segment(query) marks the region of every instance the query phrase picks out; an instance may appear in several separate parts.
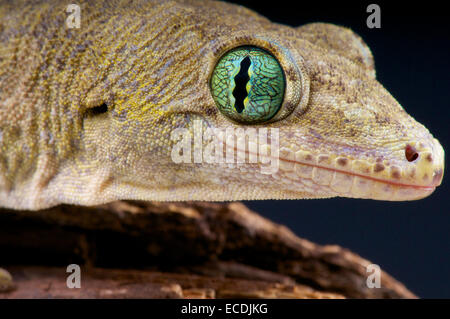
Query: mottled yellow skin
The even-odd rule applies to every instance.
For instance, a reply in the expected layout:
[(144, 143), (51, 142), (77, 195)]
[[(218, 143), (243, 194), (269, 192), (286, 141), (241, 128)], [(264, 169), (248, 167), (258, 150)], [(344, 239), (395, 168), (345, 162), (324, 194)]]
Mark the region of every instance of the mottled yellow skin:
[[(389, 200), (412, 200), (429, 195), (442, 180), (444, 150), (424, 126), (414, 121), (376, 79), (372, 55), (365, 43), (349, 29), (322, 23), (310, 24), (296, 28), (275, 24), (245, 8), (227, 3), (206, 1), (81, 1), (81, 29), (67, 29), (65, 22), (67, 1), (0, 1), (0, 206), (18, 209), (40, 209), (63, 203), (90, 205), (121, 199), (160, 200), (221, 200), (310, 198), (340, 196)], [(214, 66), (223, 53), (239, 45), (253, 45), (265, 49), (278, 59), (286, 74), (286, 90), (282, 109), (270, 122), (258, 126), (280, 129), (280, 169), (273, 175), (260, 174), (260, 163), (235, 165), (205, 164), (175, 164), (170, 156), (173, 143), (169, 136), (175, 128), (192, 128), (194, 119), (203, 119), (206, 128), (247, 127), (231, 121), (218, 111), (210, 93), (209, 80)], [(415, 149), (419, 158), (410, 162), (404, 157), (407, 144)], [(107, 113), (95, 114), (91, 109), (104, 103), (109, 107)]]

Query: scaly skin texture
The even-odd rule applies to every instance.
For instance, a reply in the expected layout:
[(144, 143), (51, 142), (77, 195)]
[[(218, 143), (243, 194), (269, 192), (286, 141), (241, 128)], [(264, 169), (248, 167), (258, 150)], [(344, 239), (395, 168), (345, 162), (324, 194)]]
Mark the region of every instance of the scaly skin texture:
[[(349, 29), (328, 24), (316, 23), (294, 28), (276, 24), (245, 8), (227, 3), (204, 1), (81, 1), (81, 29), (67, 29), (65, 22), (67, 1), (7, 1), (0, 4), (0, 206), (19, 209), (40, 209), (62, 203), (92, 205), (119, 199), (164, 200), (220, 200), (313, 198), (339, 196), (388, 200), (411, 200), (427, 196), (440, 184), (443, 174), (444, 150), (425, 127), (415, 121), (376, 80), (372, 54), (363, 41)], [(270, 122), (256, 127), (279, 128), (280, 154), (279, 170), (271, 175), (261, 174), (260, 163), (236, 165), (197, 163), (174, 163), (170, 153), (175, 142), (169, 138), (175, 127), (193, 130), (194, 120), (203, 119), (203, 128), (244, 128), (252, 126), (233, 122), (220, 113), (212, 98), (209, 83), (214, 66), (224, 53), (240, 45), (253, 45), (264, 49), (277, 58), (286, 75), (286, 88), (282, 109)], [(93, 108), (107, 104), (107, 112), (99, 114)], [(404, 154), (407, 147), (409, 156), (410, 162)]]

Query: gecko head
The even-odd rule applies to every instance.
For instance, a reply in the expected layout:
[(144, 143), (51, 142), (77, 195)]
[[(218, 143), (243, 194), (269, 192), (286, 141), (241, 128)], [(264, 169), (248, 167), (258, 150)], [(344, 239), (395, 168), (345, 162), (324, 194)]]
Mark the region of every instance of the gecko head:
[[(373, 57), (370, 50), (360, 37), (347, 28), (321, 23), (313, 23), (294, 30), (280, 27), (274, 35), (265, 34), (252, 37), (238, 35), (218, 50), (226, 52), (229, 42), (234, 42), (234, 46), (250, 43), (271, 53), (279, 62), (285, 74), (285, 95), (279, 111), (269, 120), (262, 119), (260, 125), (279, 130), (279, 151), (276, 155), (279, 159), (279, 170), (271, 176), (289, 190), (306, 189), (309, 197), (339, 196), (385, 200), (411, 200), (426, 197), (440, 184), (443, 176), (444, 156), (443, 148), (424, 126), (414, 120), (376, 79)], [(230, 105), (236, 104), (232, 96), (236, 89), (229, 85), (234, 91), (229, 95), (229, 100), (224, 103), (223, 90), (218, 98), (213, 94), (219, 109), (223, 103)], [(248, 83), (246, 103), (251, 111), (252, 87)], [(258, 62), (255, 58), (254, 68), (258, 69)], [(236, 119), (224, 112), (232, 121)], [(273, 77), (273, 73), (262, 78)], [(236, 83), (236, 77), (229, 82)]]
[[(348, 29), (328, 24), (316, 23), (294, 28), (273, 24), (256, 14), (230, 4), (214, 3), (207, 12), (181, 7), (171, 8), (177, 12), (164, 23), (169, 26), (158, 35), (158, 41), (142, 39), (141, 34), (129, 34), (123, 50), (115, 52), (114, 63), (108, 62), (108, 74), (102, 83), (101, 92), (108, 91), (109, 114), (102, 116), (102, 126), (90, 119), (86, 122), (87, 144), (95, 144), (95, 156), (108, 172), (102, 174), (112, 180), (111, 197), (159, 200), (220, 200), (310, 198), (337, 196), (386, 200), (410, 200), (422, 198), (432, 193), (442, 180), (444, 163), (444, 151), (439, 143), (424, 126), (414, 120), (376, 79), (373, 58), (370, 50), (360, 37)], [(98, 102), (100, 94), (93, 90), (88, 100)], [(221, 17), (227, 9), (235, 17), (232, 21)], [(131, 45), (136, 37), (142, 44)], [(145, 34), (145, 23), (140, 30)]]
[[(443, 181), (444, 151), (440, 144), (423, 125), (415, 121), (376, 79), (373, 57), (370, 50), (360, 37), (347, 28), (316, 22), (293, 30), (281, 27), (274, 33), (257, 34), (252, 37), (238, 35), (222, 44), (219, 50), (221, 57), (215, 68), (221, 67), (220, 63), (226, 56), (245, 45), (251, 44), (270, 53), (280, 64), (285, 76), (285, 95), (279, 111), (269, 120), (262, 118), (258, 125), (279, 130), (279, 151), (273, 153), (279, 160), (278, 170), (271, 175), (279, 190), (284, 188), (286, 192), (298, 189), (308, 194), (301, 196), (314, 197), (339, 196), (385, 200), (413, 200), (428, 196)], [(249, 77), (256, 77), (254, 85), (249, 79), (246, 86), (247, 96), (245, 100), (246, 107), (240, 114), (245, 113), (247, 107), (252, 112), (252, 92), (255, 105), (264, 104), (257, 91), (275, 77), (275, 73), (264, 74), (259, 78), (249, 71)], [(223, 103), (237, 110), (235, 95), (238, 76), (234, 76), (230, 67), (228, 94), (221, 89), (228, 84), (221, 81), (218, 97), (212, 88), (212, 94), (219, 109)], [(258, 69), (260, 62), (249, 53), (243, 56), (252, 58), (251, 68)], [(240, 122), (236, 111), (230, 116), (227, 109), (223, 114), (230, 120)], [(269, 94), (270, 90), (264, 89), (260, 95), (269, 95), (274, 102), (273, 94)], [(212, 76), (211, 85), (214, 85), (215, 70)], [(255, 123), (244, 119), (244, 123), (251, 125)], [(238, 48), (227, 52), (233, 45)], [(236, 59), (239, 64), (243, 59)]]

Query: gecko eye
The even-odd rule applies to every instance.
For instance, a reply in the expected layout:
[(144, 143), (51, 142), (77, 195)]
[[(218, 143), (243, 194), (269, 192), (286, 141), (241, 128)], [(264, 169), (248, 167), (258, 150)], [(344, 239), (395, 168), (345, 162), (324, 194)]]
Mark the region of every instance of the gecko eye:
[(280, 109), (283, 102), (285, 92), (286, 82), (283, 70), (276, 58), (268, 52), (257, 47), (251, 46), (242, 46), (231, 50), (224, 54), (219, 60), (213, 71), (210, 83), (212, 95), (215, 102), (220, 111), (226, 116), (237, 122), (248, 124), (256, 124), (266, 122), (275, 116)]

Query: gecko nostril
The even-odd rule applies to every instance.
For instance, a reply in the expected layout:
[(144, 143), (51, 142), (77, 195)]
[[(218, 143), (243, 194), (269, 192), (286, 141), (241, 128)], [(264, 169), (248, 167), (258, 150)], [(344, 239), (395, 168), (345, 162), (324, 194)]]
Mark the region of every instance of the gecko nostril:
[(405, 149), (405, 156), (408, 161), (411, 162), (415, 161), (419, 156), (419, 155), (416, 149), (412, 146), (408, 144)]

